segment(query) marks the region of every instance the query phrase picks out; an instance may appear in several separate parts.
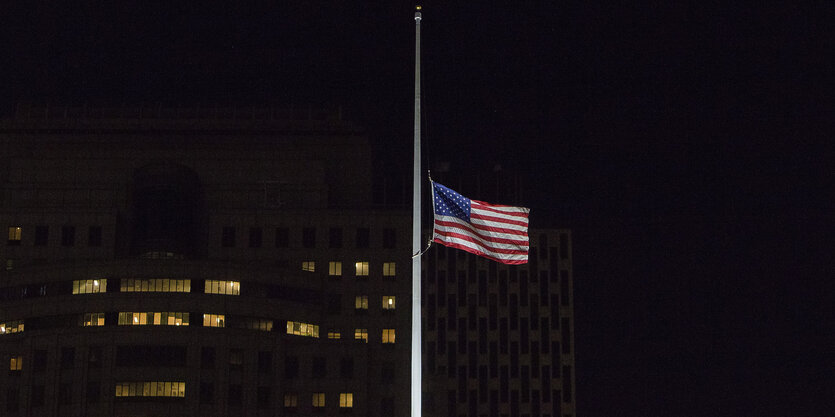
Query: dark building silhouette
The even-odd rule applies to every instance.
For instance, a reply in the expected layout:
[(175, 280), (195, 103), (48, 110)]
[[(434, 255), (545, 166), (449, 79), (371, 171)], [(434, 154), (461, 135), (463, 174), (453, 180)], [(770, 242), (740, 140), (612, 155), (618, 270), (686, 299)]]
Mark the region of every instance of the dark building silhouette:
[[(19, 107), (15, 117), (0, 121), (0, 225), (9, 237), (0, 247), (0, 357), (8, 372), (0, 372), (0, 416), (235, 416), (313, 415), (408, 416), (409, 392), (411, 212), (373, 204), (370, 146), (362, 131), (340, 119), (338, 113), (250, 108), (150, 108)], [(570, 234), (560, 230), (531, 231), (531, 264), (511, 268), (437, 246), (424, 255), (424, 389), (425, 415), (545, 416), (574, 415)]]

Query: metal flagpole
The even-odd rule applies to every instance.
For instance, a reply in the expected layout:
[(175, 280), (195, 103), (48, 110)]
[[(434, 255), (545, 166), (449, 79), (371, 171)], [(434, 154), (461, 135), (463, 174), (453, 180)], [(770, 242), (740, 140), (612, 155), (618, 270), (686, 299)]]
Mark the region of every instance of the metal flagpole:
[(417, 6), (415, 13), (415, 99), (414, 122), (414, 149), (413, 172), (413, 203), (412, 218), (413, 228), (412, 245), (413, 249), (412, 268), (412, 305), (411, 360), (411, 417), (420, 417), (422, 402), (422, 376), (421, 353), (422, 342), (421, 333), (421, 259), (420, 255), (421, 247), (421, 183), (420, 172), (421, 164), (420, 141), (420, 38), (421, 6)]

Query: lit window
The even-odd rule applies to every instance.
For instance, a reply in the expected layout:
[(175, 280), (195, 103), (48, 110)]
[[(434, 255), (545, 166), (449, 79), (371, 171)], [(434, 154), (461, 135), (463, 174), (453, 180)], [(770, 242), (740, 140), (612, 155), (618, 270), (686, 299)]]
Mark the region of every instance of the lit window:
[(242, 320), (236, 321), (229, 327), (245, 328), (243, 329), (266, 331), (272, 331), (273, 327), (273, 321), (268, 319), (252, 318), (243, 318)]
[(295, 393), (285, 393), (284, 396), (284, 407), (287, 408), (296, 408), (298, 405), (298, 395)]
[(383, 265), (383, 276), (395, 276), (396, 272), (396, 266), (395, 262), (384, 262)]
[(104, 326), (105, 318), (105, 313), (84, 313), (81, 317), (81, 321), (80, 325), (85, 327), (92, 326)]
[(115, 397), (172, 397), (185, 398), (185, 382), (155, 381), (144, 381), (142, 382), (120, 382), (116, 383)]
[(339, 332), (333, 331), (329, 331), (328, 334), (328, 339), (341, 339), (341, 333)]
[(316, 392), (318, 393), (313, 393), (312, 398), (312, 404), (314, 408), (320, 408), (325, 406), (325, 394), (320, 392)]
[(185, 326), (189, 325), (189, 312), (119, 312), (118, 325), (158, 325)]
[(20, 245), (22, 236), (22, 228), (14, 226), (8, 228), (8, 245)]
[(382, 343), (385, 344), (391, 344), (395, 343), (395, 329), (382, 329)]
[(368, 297), (366, 296), (356, 296), (355, 299), (355, 309), (362, 310), (367, 310), (368, 308)]
[(106, 291), (107, 279), (90, 279), (88, 280), (74, 280), (72, 293), (76, 294), (105, 293)]
[(332, 261), (330, 262), (329, 263), (329, 276), (341, 276), (342, 274), (342, 262), (338, 261)]
[(205, 280), (205, 293), (208, 294), (236, 295), (240, 295), (240, 282), (236, 281), (212, 280)]
[(23, 357), (21, 356), (11, 356), (10, 359), (10, 365), (9, 370), (12, 371), (18, 371), (22, 370), (23, 362)]
[(120, 279), (120, 292), (190, 292), (190, 279)]
[(354, 336), (355, 340), (361, 340), (365, 342), (366, 344), (368, 341), (368, 334), (367, 329), (356, 328), (355, 330), (355, 334)]
[(315, 261), (303, 261), (302, 264), (302, 270), (308, 272), (315, 272)]
[(319, 338), (319, 326), (312, 324), (293, 321), (287, 321), (287, 334)]
[(0, 322), (0, 335), (7, 334), (18, 333), (24, 331), (24, 320), (16, 320), (14, 321)]
[(368, 276), (369, 274), (369, 262), (365, 261), (355, 262), (356, 274), (356, 276)]
[(395, 300), (395, 296), (382, 296), (382, 309), (385, 310), (394, 310), (396, 306)]
[(352, 408), (353, 406), (353, 394), (351, 393), (340, 393), (340, 408)]
[(219, 314), (203, 314), (203, 327), (225, 327), (225, 315)]

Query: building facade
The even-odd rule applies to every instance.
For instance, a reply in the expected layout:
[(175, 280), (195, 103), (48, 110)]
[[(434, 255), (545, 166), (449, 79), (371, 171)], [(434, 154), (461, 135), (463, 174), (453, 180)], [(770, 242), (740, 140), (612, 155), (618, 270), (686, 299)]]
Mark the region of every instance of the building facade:
[(0, 414), (7, 416), (265, 416), (312, 413), (381, 416), (408, 413), (409, 354), (409, 218), (407, 212), (371, 208), (370, 149), (363, 133), (332, 114), (281, 112), (268, 109), (143, 109), (25, 108), (0, 125), (0, 224), (8, 235), (0, 250), (0, 357), (5, 371), (0, 373)]

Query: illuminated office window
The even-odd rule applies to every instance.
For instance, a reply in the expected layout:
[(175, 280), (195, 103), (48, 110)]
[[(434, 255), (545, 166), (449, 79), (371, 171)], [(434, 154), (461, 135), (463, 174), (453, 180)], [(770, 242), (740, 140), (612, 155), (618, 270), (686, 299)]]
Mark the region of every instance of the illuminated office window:
[(353, 406), (353, 394), (351, 393), (340, 393), (340, 408), (352, 408)]
[(315, 261), (303, 261), (302, 264), (302, 270), (308, 272), (315, 272)]
[(338, 261), (332, 261), (330, 262), (329, 263), (329, 273), (328, 271), (329, 276), (341, 276), (342, 274), (342, 262)]
[(8, 228), (8, 245), (20, 245), (22, 236), (22, 227), (13, 226)]
[(382, 343), (385, 344), (391, 344), (395, 343), (395, 329), (382, 329)]
[(95, 326), (104, 326), (105, 322), (105, 313), (84, 313), (81, 317), (80, 325), (84, 327)]
[(203, 327), (225, 327), (225, 315), (219, 314), (203, 314)]
[(294, 408), (298, 407), (298, 394), (296, 393), (285, 393), (284, 396), (284, 407), (287, 408)]
[(24, 320), (16, 320), (12, 321), (0, 322), (0, 335), (7, 334), (18, 333), (24, 331)]
[(369, 272), (369, 262), (365, 261), (360, 261), (355, 263), (356, 275), (357, 276), (368, 276)]
[(158, 325), (185, 326), (189, 325), (189, 312), (119, 312), (118, 325)]
[(185, 382), (177, 381), (143, 381), (141, 382), (120, 382), (116, 383), (115, 397), (170, 397), (185, 398)]
[(395, 300), (395, 296), (382, 296), (382, 309), (385, 310), (394, 310), (396, 306)]
[(355, 340), (361, 340), (365, 342), (366, 344), (368, 341), (368, 334), (367, 329), (361, 328), (356, 328), (355, 330), (355, 334), (354, 336)]
[(341, 333), (336, 331), (329, 331), (327, 337), (328, 335), (328, 339), (341, 339)]
[(367, 310), (368, 308), (368, 296), (356, 296), (355, 299), (355, 309), (362, 310)]
[(134, 279), (120, 279), (120, 292), (190, 292), (190, 279)]
[(287, 334), (319, 338), (319, 326), (314, 324), (298, 322), (294, 321), (287, 321)]
[(74, 280), (72, 294), (78, 294), (106, 293), (107, 279), (89, 279), (87, 280)]
[(395, 262), (384, 262), (383, 265), (383, 276), (395, 276), (396, 272), (396, 266)]
[(320, 392), (317, 392), (312, 394), (312, 406), (315, 408), (320, 408), (325, 406), (325, 394)]
[(240, 295), (240, 281), (211, 280), (205, 280), (205, 293), (208, 294), (236, 295)]
[(10, 358), (10, 363), (9, 370), (12, 371), (21, 371), (23, 366), (23, 357), (19, 355), (12, 355)]

